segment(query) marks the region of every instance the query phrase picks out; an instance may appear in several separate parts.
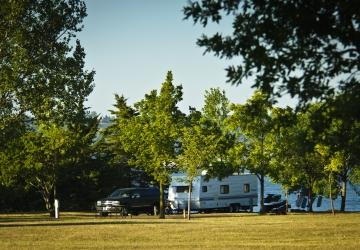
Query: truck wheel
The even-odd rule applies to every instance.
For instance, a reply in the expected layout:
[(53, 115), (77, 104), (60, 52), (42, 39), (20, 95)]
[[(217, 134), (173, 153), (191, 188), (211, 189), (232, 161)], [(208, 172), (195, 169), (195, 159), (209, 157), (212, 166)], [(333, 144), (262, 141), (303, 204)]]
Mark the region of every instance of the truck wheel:
[(121, 215), (124, 216), (128, 216), (129, 212), (129, 210), (125, 207), (123, 207), (121, 211)]

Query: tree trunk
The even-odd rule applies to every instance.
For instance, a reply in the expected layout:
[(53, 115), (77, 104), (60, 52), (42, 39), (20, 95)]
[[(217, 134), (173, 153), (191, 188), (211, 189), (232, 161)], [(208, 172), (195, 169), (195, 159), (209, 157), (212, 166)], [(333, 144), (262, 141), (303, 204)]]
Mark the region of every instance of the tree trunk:
[(308, 192), (308, 212), (313, 212), (312, 203), (313, 205), (313, 197), (312, 188), (310, 184)]
[(46, 210), (50, 212), (52, 207), (50, 200), (50, 199), (49, 195), (47, 195), (43, 193), (42, 194), (42, 195), (45, 205)]
[(41, 179), (37, 179), (37, 184), (31, 183), (29, 184), (39, 190), (39, 193), (40, 191), (42, 197), (45, 204), (45, 207), (48, 212), (50, 217), (52, 216), (51, 212), (53, 209), (54, 202), (51, 202), (51, 195), (52, 188), (51, 186), (47, 186), (46, 183), (43, 183), (39, 180)]
[(192, 219), (191, 218), (191, 200), (192, 184), (192, 180), (191, 178), (189, 185), (188, 201), (188, 220)]
[(347, 178), (343, 178), (342, 184), (341, 197), (341, 211), (344, 212), (345, 212), (346, 201), (347, 189)]
[(160, 182), (160, 205), (159, 203), (160, 208), (158, 209), (160, 209), (159, 214), (159, 219), (165, 219), (164, 198), (164, 188), (162, 182)]
[(286, 200), (285, 207), (286, 211), (285, 209), (285, 214), (287, 214), (288, 210), (288, 188), (286, 188), (285, 191), (285, 198)]
[(264, 207), (264, 175), (261, 174), (259, 179), (260, 181), (260, 214), (263, 214), (265, 210)]
[(331, 207), (332, 214), (335, 215), (334, 204), (332, 196), (332, 185), (331, 172), (329, 175), (329, 195)]

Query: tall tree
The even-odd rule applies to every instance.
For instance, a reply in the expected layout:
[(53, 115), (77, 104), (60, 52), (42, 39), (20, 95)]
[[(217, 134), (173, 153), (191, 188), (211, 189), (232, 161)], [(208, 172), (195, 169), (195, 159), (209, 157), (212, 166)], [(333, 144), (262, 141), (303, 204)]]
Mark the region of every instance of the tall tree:
[(59, 178), (61, 175), (61, 171), (65, 171), (68, 168), (76, 167), (91, 157), (92, 153), (91, 147), (97, 131), (98, 122), (97, 117), (89, 117), (86, 122), (82, 120), (82, 124), (68, 124), (62, 127), (52, 122), (37, 123), (35, 128), (31, 131), (29, 131), (22, 136), (19, 151), (16, 157), (20, 162), (16, 173), (23, 179), (25, 186), (34, 188), (40, 192), (44, 201), (46, 209), (51, 213), (53, 210), (53, 201), (58, 198), (58, 194), (57, 190), (59, 183)]
[(260, 182), (260, 213), (264, 211), (264, 188), (265, 176), (270, 172), (270, 165), (271, 153), (268, 149), (267, 145), (270, 138), (272, 126), (271, 115), (272, 103), (268, 101), (267, 96), (260, 91), (256, 91), (252, 97), (243, 105), (238, 104), (232, 106), (233, 113), (228, 121), (230, 128), (234, 131), (238, 133), (238, 140), (232, 152), (233, 156), (238, 163), (238, 165), (257, 175)]
[[(0, 29), (2, 33), (0, 40), (0, 132), (5, 141), (0, 148), (1, 155), (7, 154), (13, 148), (14, 140), (19, 142), (17, 149), (26, 148), (31, 154), (20, 157), (6, 165), (0, 161), (1, 172), (10, 173), (22, 173), (21, 166), (32, 167), (34, 175), (41, 167), (50, 168), (58, 163), (50, 162), (49, 155), (53, 155), (53, 159), (64, 150), (63, 146), (73, 152), (72, 159), (78, 156), (87, 150), (80, 145), (85, 139), (92, 141), (93, 132), (89, 132), (89, 137), (84, 134), (90, 127), (95, 128), (85, 121), (88, 114), (87, 109), (84, 104), (93, 89), (93, 80), (94, 72), (84, 70), (84, 64), (85, 53), (78, 40), (74, 40), (76, 32), (82, 29), (81, 23), (86, 15), (86, 8), (83, 1), (65, 0), (41, 0), (17, 1), (3, 0), (0, 6)], [(80, 140), (73, 140), (74, 144), (67, 145), (60, 142), (66, 140), (68, 131)], [(44, 170), (44, 182), (53, 174)], [(43, 155), (43, 160), (35, 155)], [(25, 140), (33, 137), (33, 141)], [(1, 179), (9, 177), (1, 175)], [(0, 157), (1, 161), (7, 158)], [(93, 124), (97, 123), (96, 119)]]
[[(311, 213), (313, 202), (317, 195), (323, 191), (322, 184), (323, 181), (326, 176), (324, 170), (324, 164), (323, 159), (316, 147), (319, 141), (321, 141), (321, 132), (324, 128), (324, 124), (326, 121), (326, 117), (320, 114), (322, 111), (322, 103), (312, 104), (306, 111), (298, 113), (297, 116), (295, 125), (291, 128), (290, 137), (288, 138), (289, 152), (292, 156), (290, 159), (295, 168), (294, 176), (307, 193), (308, 201), (308, 209)], [(289, 159), (283, 159), (286, 161)]]
[(197, 120), (191, 119), (192, 120), (190, 125), (183, 128), (181, 140), (181, 152), (176, 162), (180, 169), (186, 173), (187, 177), (187, 182), (189, 183), (188, 214), (188, 218), (190, 221), (191, 207), (191, 198), (192, 186), (194, 178), (200, 175), (203, 170), (207, 170), (211, 164), (216, 162), (218, 160), (216, 156), (219, 149), (219, 142), (221, 138), (221, 131), (218, 126), (211, 121), (203, 116), (200, 116)]
[(318, 1), (314, 0), (284, 1), (230, 0), (199, 0), (190, 2), (183, 10), (186, 19), (192, 18), (194, 22), (206, 26), (211, 22), (220, 23), (224, 17), (233, 18), (232, 25), (232, 33), (228, 34), (217, 33), (211, 36), (204, 35), (197, 41), (198, 45), (205, 48), (205, 52), (212, 52), (220, 58), (239, 58), (242, 64), (227, 67), (228, 81), (237, 85), (242, 83), (244, 79), (255, 76), (254, 86), (269, 94), (277, 96), (288, 93), (292, 96), (298, 96), (301, 101), (307, 102), (333, 92), (337, 87), (355, 83), (359, 85), (360, 59), (360, 16), (359, 5), (356, 0), (342, 1)]
[(207, 175), (213, 177), (217, 177), (222, 178), (232, 174), (234, 171), (228, 152), (232, 147), (235, 141), (235, 137), (233, 131), (227, 129), (226, 120), (230, 114), (230, 102), (225, 93), (226, 92), (217, 88), (212, 88), (205, 91), (205, 96), (204, 105), (202, 109), (203, 115), (203, 120), (207, 122), (207, 126), (211, 126), (212, 132), (218, 139), (217, 146), (216, 155), (213, 159), (211, 163), (207, 167)]
[(184, 116), (178, 108), (177, 103), (182, 100), (182, 86), (173, 86), (173, 77), (171, 72), (168, 72), (165, 81), (162, 85), (159, 94), (155, 89), (145, 96), (145, 98), (135, 104), (135, 110), (139, 114), (122, 123), (120, 127), (121, 130), (120, 137), (121, 142), (125, 150), (131, 157), (128, 162), (134, 166), (141, 168), (149, 174), (159, 183), (160, 191), (160, 218), (165, 218), (164, 211), (164, 198), (163, 193), (164, 185), (169, 184), (170, 175), (174, 169), (177, 150), (176, 146), (180, 137), (180, 130), (183, 125)]
[[(270, 178), (276, 183), (279, 183), (285, 191), (286, 198), (291, 190), (300, 188), (298, 180), (296, 176), (296, 168), (294, 162), (294, 153), (295, 153), (292, 149), (292, 137), (293, 129), (292, 129), (296, 122), (296, 115), (290, 107), (282, 108), (276, 107), (273, 108), (271, 114), (272, 124), (272, 130), (270, 135), (270, 139), (268, 144), (268, 148), (271, 153), (270, 164), (271, 171), (269, 173)], [(288, 209), (288, 199), (286, 199), (286, 212)]]
[(129, 157), (127, 155), (122, 144), (121, 140), (119, 140), (119, 137), (122, 132), (120, 128), (121, 124), (128, 121), (136, 115), (136, 111), (132, 108), (127, 105), (127, 101), (124, 96), (120, 96), (116, 94), (115, 99), (114, 110), (109, 110), (113, 118), (110, 122), (109, 126), (103, 130), (101, 138), (97, 144), (102, 148), (101, 151), (107, 150), (111, 156), (109, 160), (111, 165), (115, 164), (126, 165)]
[(329, 157), (328, 161), (333, 162), (337, 162), (336, 166), (337, 172), (336, 172), (341, 182), (341, 211), (345, 211), (347, 191), (347, 185), (352, 174), (357, 172), (360, 167), (360, 159), (359, 155), (360, 149), (360, 113), (358, 107), (360, 103), (359, 87), (354, 86), (351, 88), (347, 88), (333, 98), (328, 100), (327, 105), (326, 114), (328, 118), (327, 126), (323, 134), (324, 139), (320, 143), (324, 145), (328, 148), (329, 153), (327, 154)]

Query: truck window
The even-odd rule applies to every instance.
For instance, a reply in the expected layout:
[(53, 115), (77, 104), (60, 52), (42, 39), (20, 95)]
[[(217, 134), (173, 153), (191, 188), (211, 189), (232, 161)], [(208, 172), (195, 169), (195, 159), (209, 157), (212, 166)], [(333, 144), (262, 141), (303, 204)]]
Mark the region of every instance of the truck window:
[(244, 193), (246, 193), (250, 192), (250, 184), (244, 184), (243, 189)]
[(220, 185), (220, 194), (228, 194), (229, 192), (229, 185)]
[(207, 186), (202, 186), (202, 192), (207, 192)]
[(131, 194), (128, 192), (123, 192), (119, 195), (123, 198), (129, 198)]
[(133, 193), (131, 196), (132, 199), (136, 199), (141, 197), (140, 194), (141, 193)]

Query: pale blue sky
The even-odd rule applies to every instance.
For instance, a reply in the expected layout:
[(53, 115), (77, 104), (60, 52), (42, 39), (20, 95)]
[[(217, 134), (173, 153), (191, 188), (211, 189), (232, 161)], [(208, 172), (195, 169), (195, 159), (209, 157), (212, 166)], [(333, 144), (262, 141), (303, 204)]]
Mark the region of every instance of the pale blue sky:
[(199, 25), (194, 26), (191, 20), (183, 20), (182, 8), (188, 0), (86, 0), (88, 17), (84, 21), (84, 30), (77, 35), (86, 51), (86, 67), (96, 71), (94, 92), (90, 95), (87, 105), (93, 110), (105, 116), (112, 107), (115, 93), (123, 94), (131, 105), (140, 100), (152, 89), (159, 89), (168, 70), (172, 70), (174, 77), (174, 84), (183, 86), (183, 101), (178, 105), (183, 112), (188, 112), (188, 106), (193, 106), (199, 109), (203, 106), (203, 98), (205, 90), (215, 86), (225, 90), (228, 97), (232, 102), (241, 103), (251, 96), (253, 91), (249, 84), (236, 87), (226, 83), (226, 73), (224, 69), (229, 63), (210, 54), (203, 55), (203, 48), (196, 46), (196, 40), (203, 32), (212, 33), (219, 30), (225, 32), (231, 30), (231, 22), (225, 23), (221, 26), (213, 25), (205, 30)]

